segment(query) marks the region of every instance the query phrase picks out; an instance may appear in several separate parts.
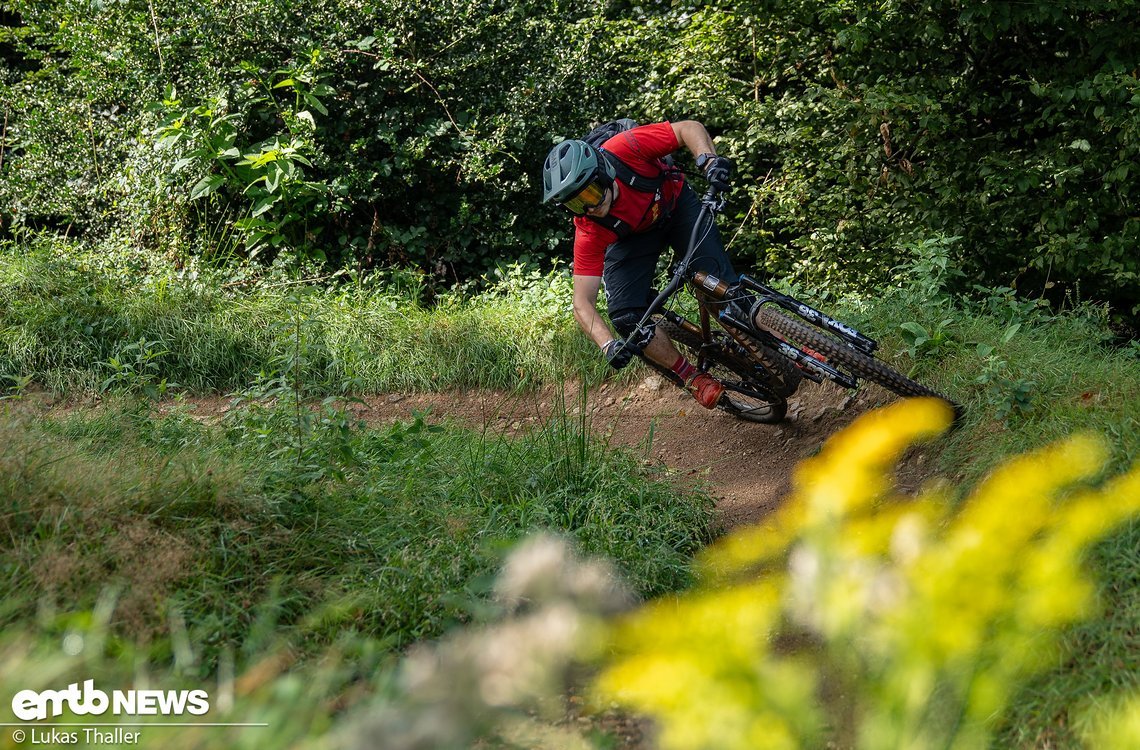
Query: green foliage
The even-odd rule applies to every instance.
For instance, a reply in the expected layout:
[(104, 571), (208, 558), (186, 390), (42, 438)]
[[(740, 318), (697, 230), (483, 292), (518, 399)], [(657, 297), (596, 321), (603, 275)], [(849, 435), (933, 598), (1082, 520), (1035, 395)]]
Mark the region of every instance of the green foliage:
[(793, 275), (820, 288), (883, 277), (914, 240), (937, 233), (959, 237), (953, 259), (969, 281), (1015, 286), (1024, 294), (1046, 292), (1056, 301), (1069, 291), (1113, 301), (1122, 315), (1134, 315), (1140, 268), (1132, 251), (1139, 226), (1128, 209), (1139, 189), (1133, 168), (1139, 123), (1135, 117), (1138, 89), (1130, 33), (1138, 8), (1136, 2), (1045, 4), (972, 1), (923, 4), (760, 0), (694, 8), (683, 3), (656, 29), (655, 82), (637, 99), (646, 110), (698, 116), (721, 131), (720, 148), (738, 160), (741, 188), (734, 221), (741, 225), (743, 244), (771, 274)]
[[(335, 92), (321, 80), (327, 76), (319, 72), (320, 50), (313, 50), (308, 61), (293, 68), (275, 70), (263, 79), (256, 69), (242, 68), (253, 77), (238, 89), (239, 102), (233, 110), (223, 95), (208, 104), (186, 108), (170, 92), (158, 109), (165, 115), (155, 132), (156, 148), (179, 156), (171, 168), (171, 180), (178, 185), (184, 170), (201, 177), (189, 189), (189, 201), (205, 200), (223, 190), (230, 195), (217, 195), (219, 213), (236, 212), (241, 216), (232, 223), (251, 259), (267, 248), (291, 248), (307, 258), (327, 260), (315, 234), (327, 211), (330, 185), (305, 179), (305, 169), (313, 168), (315, 116), (329, 114), (321, 99)], [(238, 140), (268, 121), (282, 122), (285, 128), (256, 143), (248, 144)], [(278, 92), (293, 93), (293, 102), (278, 102)]]
[(170, 352), (158, 349), (160, 342), (149, 342), (143, 339), (124, 346), (102, 366), (110, 371), (110, 376), (99, 385), (100, 391), (117, 390), (140, 392), (152, 400), (157, 400), (168, 394), (170, 389), (179, 387), (174, 383), (168, 383), (166, 379), (158, 377), (161, 358)]
[[(1027, 414), (1032, 410), (1037, 384), (1034, 380), (1010, 375), (1010, 364), (998, 356), (994, 344), (978, 343), (976, 349), (978, 356), (983, 359), (984, 363), (981, 373), (976, 377), (976, 383), (986, 387), (988, 405), (992, 408), (995, 417), (1005, 422), (1010, 416)], [(1002, 335), (1000, 341), (1001, 346), (1008, 344), (1021, 328), (1021, 323), (1014, 323), (1008, 327)]]
[[(929, 321), (954, 306), (949, 287), (954, 280), (963, 274), (953, 265), (949, 250), (959, 237), (936, 237), (921, 240), (911, 247), (912, 259), (895, 269), (894, 282), (912, 298), (926, 302), (923, 319)], [(943, 317), (937, 322), (924, 324), (915, 320), (909, 320), (899, 325), (899, 331), (910, 357), (915, 360), (922, 356), (938, 356), (957, 346), (959, 342), (953, 331), (955, 317)]]
[(185, 253), (295, 254), (341, 267), (418, 266), (435, 286), (474, 279), (504, 261), (543, 262), (560, 249), (568, 229), (563, 217), (536, 209), (538, 164), (553, 141), (621, 113), (644, 119), (695, 117), (709, 124), (738, 168), (738, 189), (726, 222), (736, 228), (738, 263), (835, 291), (869, 280), (881, 281), (925, 237), (951, 237), (956, 290), (980, 282), (1061, 301), (1068, 295), (1110, 301), (1123, 317), (1134, 316), (1140, 272), (1134, 251), (1140, 228), (1130, 209), (1138, 197), (1139, 91), (1131, 30), (1138, 14), (1135, 0), (1057, 4), (944, 0), (923, 5), (785, 0), (590, 9), (543, 2), (461, 4), (425, 9), (407, 0), (294, 3), (289, 13), (255, 0), (216, 5), (165, 0), (157, 8), (137, 2), (82, 5), (10, 0), (0, 74), (7, 121), (0, 203), (9, 207), (4, 230), (41, 226)]
[(620, 109), (623, 89), (638, 79), (640, 48), (629, 39), (637, 24), (543, 3), (506, 6), (485, 2), (427, 8), (404, 0), (364, 0), (335, 4), (306, 0), (285, 13), (270, 4), (249, 0), (218, 6), (177, 0), (159, 1), (157, 14), (137, 3), (110, 3), (91, 8), (16, 0), (11, 5), (19, 40), (0, 81), (6, 102), (11, 94), (9, 137), (0, 202), (13, 207), (5, 226), (51, 226), (102, 237), (113, 223), (140, 244), (227, 255), (232, 241), (253, 254), (267, 246), (347, 266), (417, 265), (444, 282), (471, 279), (506, 259), (532, 261), (545, 258), (567, 232), (560, 216), (533, 210), (538, 195), (537, 166), (555, 138)]
[(949, 330), (954, 322), (952, 318), (945, 318), (930, 330), (915, 321), (908, 321), (900, 325), (900, 329), (902, 337), (907, 346), (907, 352), (913, 359), (925, 354), (938, 354), (942, 349), (955, 342), (953, 335)]

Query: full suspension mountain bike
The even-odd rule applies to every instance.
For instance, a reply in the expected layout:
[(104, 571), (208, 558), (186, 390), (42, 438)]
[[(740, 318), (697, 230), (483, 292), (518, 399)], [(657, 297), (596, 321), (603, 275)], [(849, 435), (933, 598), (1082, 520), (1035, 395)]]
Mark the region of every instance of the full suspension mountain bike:
[[(726, 388), (717, 407), (745, 421), (773, 424), (786, 418), (788, 398), (795, 393), (804, 378), (817, 382), (828, 380), (844, 388), (856, 388), (860, 379), (872, 381), (901, 396), (935, 396), (954, 403), (933, 390), (905, 376), (876, 358), (877, 342), (849, 326), (800, 301), (743, 274), (733, 286), (706, 273), (690, 269), (693, 253), (726, 201), (711, 187), (701, 200), (701, 212), (691, 234), (686, 254), (675, 266), (670, 281), (655, 298), (638, 324), (638, 331), (627, 340), (648, 341), (654, 328), (662, 330), (701, 370), (715, 376)], [(697, 323), (664, 306), (666, 302), (686, 284), (697, 299)], [(674, 384), (683, 385), (672, 371), (650, 363)]]

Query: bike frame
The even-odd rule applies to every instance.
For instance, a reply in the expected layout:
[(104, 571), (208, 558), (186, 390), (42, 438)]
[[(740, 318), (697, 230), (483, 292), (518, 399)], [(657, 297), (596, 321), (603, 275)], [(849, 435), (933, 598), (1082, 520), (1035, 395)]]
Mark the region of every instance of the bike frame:
[[(872, 356), (878, 346), (877, 342), (856, 330), (797, 299), (773, 289), (746, 275), (740, 275), (740, 288), (749, 290), (756, 301), (750, 308), (749, 321), (741, 320), (732, 314), (727, 305), (714, 311), (703, 295), (697, 295), (701, 321), (699, 331), (705, 346), (712, 345), (710, 318), (716, 318), (722, 328), (747, 350), (751, 348), (744, 336), (754, 339), (795, 362), (809, 379), (819, 382), (825, 378), (845, 388), (855, 388), (858, 383), (857, 379), (770, 332), (756, 326), (753, 321), (758, 310), (764, 305), (775, 305), (838, 337), (868, 356)], [(693, 280), (694, 273), (689, 270), (698, 243), (697, 239), (705, 221), (715, 221), (715, 214), (724, 208), (725, 198), (711, 187), (701, 199), (702, 207), (692, 231), (687, 252), (676, 265), (671, 280), (652, 302), (638, 324), (639, 329), (651, 326), (650, 319), (683, 284), (688, 283), (696, 289), (712, 290), (721, 280), (709, 276), (704, 285), (697, 285)], [(702, 353), (696, 366), (703, 371), (708, 367)], [(674, 322), (681, 323), (684, 319), (674, 314)]]

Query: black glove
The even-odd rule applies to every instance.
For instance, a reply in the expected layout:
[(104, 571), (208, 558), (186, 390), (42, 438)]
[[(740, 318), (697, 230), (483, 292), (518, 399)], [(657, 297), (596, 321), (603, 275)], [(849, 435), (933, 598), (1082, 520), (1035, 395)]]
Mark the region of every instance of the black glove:
[(630, 363), (635, 353), (632, 346), (627, 345), (626, 341), (619, 339), (613, 339), (604, 346), (602, 351), (609, 365), (616, 370), (620, 370)]
[(726, 157), (717, 155), (710, 158), (704, 170), (705, 177), (709, 184), (719, 192), (728, 192), (731, 188), (730, 180), (733, 167), (732, 162)]
[(613, 339), (603, 347), (603, 353), (607, 361), (615, 370), (619, 370), (628, 365), (634, 356), (640, 354), (654, 336), (654, 326), (646, 326), (635, 329), (627, 339)]

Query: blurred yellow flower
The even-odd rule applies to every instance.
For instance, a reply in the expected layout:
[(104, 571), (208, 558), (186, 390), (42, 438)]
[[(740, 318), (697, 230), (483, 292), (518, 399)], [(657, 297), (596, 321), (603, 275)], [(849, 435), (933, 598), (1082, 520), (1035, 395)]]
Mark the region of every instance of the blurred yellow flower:
[(1086, 747), (1098, 750), (1134, 750), (1140, 746), (1140, 693), (1135, 693), (1123, 700), (1119, 700), (1107, 706), (1096, 706), (1089, 710), (1082, 723), (1086, 725), (1083, 731)]
[(659, 721), (661, 745), (668, 748), (820, 747), (826, 739), (861, 748), (981, 747), (988, 741), (988, 722), (1007, 705), (1014, 688), (1056, 654), (1058, 628), (1084, 617), (1095, 602), (1095, 589), (1079, 570), (1082, 550), (1140, 510), (1140, 469), (1098, 487), (1088, 485), (1103, 469), (1108, 451), (1095, 437), (1077, 436), (1004, 464), (956, 507), (947, 490), (927, 490), (912, 499), (894, 492), (889, 474), (901, 453), (917, 441), (940, 435), (951, 423), (951, 410), (938, 399), (908, 399), (865, 415), (827, 442), (819, 454), (797, 467), (793, 495), (770, 520), (732, 534), (706, 550), (697, 563), (702, 587), (688, 594), (652, 603), (615, 624), (608, 640), (610, 659), (595, 683), (596, 700), (648, 713)]

